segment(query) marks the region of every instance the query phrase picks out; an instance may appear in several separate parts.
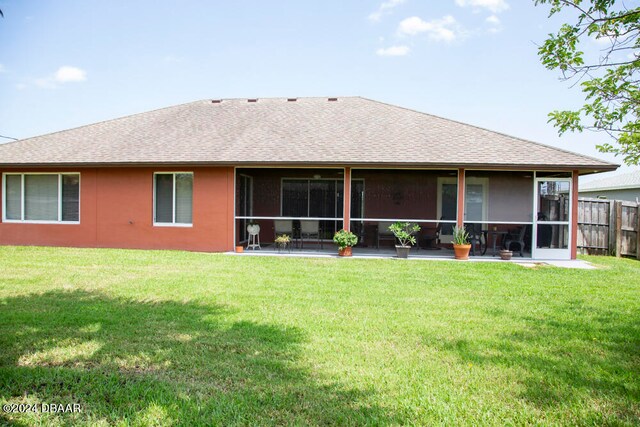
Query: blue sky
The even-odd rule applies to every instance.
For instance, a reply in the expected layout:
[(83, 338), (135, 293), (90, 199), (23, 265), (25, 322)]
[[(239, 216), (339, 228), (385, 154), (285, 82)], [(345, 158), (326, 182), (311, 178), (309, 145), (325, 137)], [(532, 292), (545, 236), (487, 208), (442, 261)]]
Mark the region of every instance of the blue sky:
[[(560, 138), (547, 120), (547, 113), (556, 108), (577, 108), (583, 100), (579, 89), (559, 80), (558, 73), (546, 70), (538, 61), (537, 46), (563, 22), (558, 18), (548, 19), (548, 9), (527, 0), (499, 0), (269, 1), (131, 1), (63, 0), (34, 2), (8, 0), (0, 1), (5, 17), (0, 22), (0, 134), (23, 138), (162, 107), (207, 98), (330, 96), (358, 95), (434, 114), (612, 161), (620, 161), (597, 152), (594, 145), (609, 140), (604, 134), (568, 134)], [(595, 41), (587, 43), (586, 49), (596, 51), (602, 47)]]

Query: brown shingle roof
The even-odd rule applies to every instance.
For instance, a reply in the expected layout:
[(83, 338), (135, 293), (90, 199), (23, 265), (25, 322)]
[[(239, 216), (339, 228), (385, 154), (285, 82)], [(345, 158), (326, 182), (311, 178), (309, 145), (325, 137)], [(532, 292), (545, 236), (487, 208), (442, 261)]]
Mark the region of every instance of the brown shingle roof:
[(265, 99), (249, 102), (245, 99), (223, 100), (219, 102), (204, 100), (134, 115), (0, 145), (0, 166), (31, 165), (154, 164), (283, 164), (350, 165), (460, 166), (573, 168), (597, 170), (612, 170), (617, 166), (607, 162), (442, 118), (358, 97), (347, 97), (334, 100), (325, 98)]

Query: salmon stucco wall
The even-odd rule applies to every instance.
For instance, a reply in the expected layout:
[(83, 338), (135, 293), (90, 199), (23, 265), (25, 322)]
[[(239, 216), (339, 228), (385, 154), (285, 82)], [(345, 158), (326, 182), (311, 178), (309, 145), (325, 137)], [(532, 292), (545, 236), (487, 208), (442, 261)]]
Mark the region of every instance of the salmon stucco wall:
[[(27, 245), (159, 249), (176, 249), (217, 252), (233, 250), (233, 206), (234, 172), (232, 167), (179, 167), (175, 168), (97, 168), (5, 170), (1, 172), (80, 172), (80, 224), (37, 224), (4, 222), (0, 224), (0, 245)], [(193, 195), (193, 225), (189, 227), (153, 226), (153, 172), (194, 172)]]

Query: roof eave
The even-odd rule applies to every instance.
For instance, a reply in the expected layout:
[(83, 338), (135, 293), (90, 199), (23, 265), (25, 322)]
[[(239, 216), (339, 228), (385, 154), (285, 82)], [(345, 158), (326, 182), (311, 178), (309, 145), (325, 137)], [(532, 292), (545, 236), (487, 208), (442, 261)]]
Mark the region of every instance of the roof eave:
[(634, 184), (636, 185), (615, 186), (611, 187), (607, 187), (589, 188), (580, 189), (581, 192), (592, 192), (609, 191), (640, 189), (640, 185), (638, 184)]
[(499, 164), (491, 163), (456, 163), (394, 162), (304, 162), (294, 161), (288, 162), (228, 161), (222, 162), (200, 161), (158, 162), (94, 162), (22, 163), (0, 163), (0, 168), (7, 169), (33, 168), (112, 167), (150, 167), (154, 166), (163, 167), (182, 166), (186, 165), (197, 166), (228, 167), (311, 167), (315, 166), (330, 167), (379, 168), (398, 168), (457, 169), (461, 168), (468, 169), (496, 170), (557, 171), (571, 171), (578, 170), (580, 174), (586, 174), (616, 170), (620, 165), (613, 164), (593, 165), (594, 164), (554, 165), (503, 163)]

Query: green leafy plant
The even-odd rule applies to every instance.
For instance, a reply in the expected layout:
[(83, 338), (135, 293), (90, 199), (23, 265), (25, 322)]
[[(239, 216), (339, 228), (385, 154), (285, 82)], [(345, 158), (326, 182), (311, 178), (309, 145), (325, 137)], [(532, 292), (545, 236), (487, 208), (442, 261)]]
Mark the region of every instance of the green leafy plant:
[(276, 244), (283, 245), (289, 244), (291, 241), (291, 237), (285, 234), (283, 234), (276, 237), (275, 242)]
[(414, 234), (420, 231), (421, 227), (419, 225), (407, 222), (397, 222), (389, 226), (389, 231), (391, 231), (399, 242), (401, 246), (408, 246), (416, 244), (416, 238)]
[[(574, 80), (580, 84), (586, 102), (580, 109), (552, 111), (549, 115), (549, 121), (557, 128), (560, 135), (568, 131), (575, 132), (586, 130), (605, 132), (612, 138), (612, 143), (597, 144), (598, 151), (622, 156), (627, 165), (640, 165), (640, 57), (637, 52), (640, 45), (640, 9), (633, 4), (612, 0), (535, 0), (536, 5), (546, 4), (550, 5), (550, 16), (568, 10), (572, 22), (562, 24), (556, 34), (550, 34), (538, 51), (542, 64), (548, 69), (561, 71), (563, 80)], [(596, 50), (589, 47), (596, 39), (603, 47)]]
[(453, 244), (456, 245), (466, 245), (470, 243), (469, 240), (469, 235), (464, 226), (461, 227), (455, 226), (453, 228)]
[(333, 241), (338, 245), (341, 250), (347, 247), (352, 247), (357, 244), (358, 240), (357, 236), (353, 233), (344, 229), (342, 229), (334, 234)]

